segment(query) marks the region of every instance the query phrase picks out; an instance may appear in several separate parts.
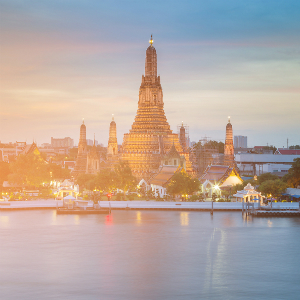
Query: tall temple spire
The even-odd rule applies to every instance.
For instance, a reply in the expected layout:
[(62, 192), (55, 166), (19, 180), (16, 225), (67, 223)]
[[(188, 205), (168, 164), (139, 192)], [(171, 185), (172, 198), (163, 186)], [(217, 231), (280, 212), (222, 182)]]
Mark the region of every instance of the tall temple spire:
[(181, 145), (183, 149), (183, 151), (186, 151), (186, 130), (183, 124), (183, 120), (182, 123), (182, 124), (180, 128), (179, 139)]
[(228, 117), (228, 123), (226, 126), (226, 136), (224, 150), (224, 165), (233, 166), (234, 166), (234, 153), (233, 138), (233, 134), (232, 125), (230, 122), (230, 117)]
[(80, 136), (78, 146), (78, 153), (76, 162), (74, 170), (74, 174), (75, 176), (81, 173), (85, 173), (86, 172), (87, 158), (87, 151), (86, 132), (86, 126), (84, 123), (84, 118), (81, 126), (80, 127)]
[(112, 115), (112, 120), (110, 124), (109, 135), (108, 145), (107, 152), (108, 155), (114, 155), (118, 154), (117, 134), (117, 133), (115, 120), (114, 122), (114, 115)]
[(145, 70), (145, 78), (150, 77), (155, 80), (155, 79), (157, 76), (157, 57), (156, 50), (153, 46), (152, 43), (153, 45), (152, 34), (151, 36), (151, 40), (149, 41), (150, 45), (147, 49), (146, 51)]
[(173, 144), (177, 152), (182, 152), (182, 147), (179, 141), (178, 134), (173, 133), (168, 122), (164, 112), (163, 93), (160, 81), (160, 76), (157, 76), (157, 56), (155, 47), (153, 45), (153, 40), (151, 35), (150, 44), (146, 50), (145, 69), (145, 75), (142, 75), (142, 80), (139, 92), (139, 99), (137, 113), (130, 131), (124, 135), (122, 147), (122, 159), (128, 161), (134, 175), (140, 179), (148, 179), (156, 173), (160, 165), (161, 157), (171, 149)]

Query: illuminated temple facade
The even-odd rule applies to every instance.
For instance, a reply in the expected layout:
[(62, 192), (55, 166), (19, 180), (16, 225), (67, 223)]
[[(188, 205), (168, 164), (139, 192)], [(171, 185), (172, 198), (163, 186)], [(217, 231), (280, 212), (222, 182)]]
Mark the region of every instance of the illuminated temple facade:
[(160, 81), (160, 76), (157, 76), (157, 57), (156, 50), (153, 46), (153, 41), (151, 35), (150, 46), (146, 49), (145, 73), (142, 77), (141, 85), (139, 91), (139, 97), (137, 113), (129, 133), (124, 134), (122, 149), (122, 160), (128, 161), (134, 175), (140, 179), (148, 179), (157, 173), (162, 159), (169, 151), (173, 145), (179, 153), (183, 152), (182, 146), (179, 141), (178, 135), (172, 132), (166, 118), (164, 110), (163, 93)]

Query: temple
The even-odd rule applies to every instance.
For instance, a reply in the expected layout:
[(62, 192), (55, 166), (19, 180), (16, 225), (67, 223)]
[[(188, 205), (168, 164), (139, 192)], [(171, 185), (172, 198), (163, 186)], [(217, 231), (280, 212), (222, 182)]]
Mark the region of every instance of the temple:
[(230, 121), (230, 117), (229, 116), (228, 123), (226, 126), (226, 136), (224, 150), (224, 165), (233, 167), (235, 164), (234, 157), (234, 153), (233, 136), (232, 125)]
[(100, 157), (97, 151), (97, 149), (95, 143), (95, 135), (94, 137), (94, 141), (92, 149), (91, 149), (87, 155), (87, 162), (86, 173), (91, 174), (97, 174), (100, 170)]
[(168, 152), (172, 148), (172, 144), (179, 153), (183, 152), (182, 146), (179, 141), (178, 135), (172, 132), (166, 118), (164, 110), (163, 95), (162, 89), (160, 81), (160, 76), (157, 76), (157, 57), (156, 50), (153, 45), (153, 40), (151, 35), (150, 46), (146, 49), (145, 73), (142, 77), (141, 85), (139, 91), (139, 97), (137, 113), (129, 133), (124, 134), (122, 149), (122, 159), (128, 161), (134, 175), (138, 178), (148, 179), (157, 173), (162, 159)]

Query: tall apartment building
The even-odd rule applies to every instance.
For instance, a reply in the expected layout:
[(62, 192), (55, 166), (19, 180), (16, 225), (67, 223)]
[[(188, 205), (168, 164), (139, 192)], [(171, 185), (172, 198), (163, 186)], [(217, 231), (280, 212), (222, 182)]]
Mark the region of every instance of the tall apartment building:
[[(87, 145), (92, 146), (94, 145), (94, 140), (90, 139), (86, 139)], [(97, 140), (95, 140), (95, 146), (97, 146), (99, 144)]]
[(247, 136), (242, 136), (238, 135), (240, 136), (234, 136), (234, 147), (235, 149), (240, 148), (247, 148)]
[(69, 137), (61, 138), (55, 138), (51, 137), (51, 147), (56, 148), (70, 148), (74, 147), (74, 140)]

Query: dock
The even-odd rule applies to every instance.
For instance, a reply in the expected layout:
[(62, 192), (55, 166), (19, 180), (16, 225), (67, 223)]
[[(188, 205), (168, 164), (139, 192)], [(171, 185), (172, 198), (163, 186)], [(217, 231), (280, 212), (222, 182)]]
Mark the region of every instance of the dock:
[(283, 210), (275, 211), (258, 210), (260, 211), (256, 211), (256, 213), (252, 215), (254, 216), (257, 217), (300, 217), (300, 211), (291, 211)]
[(75, 208), (75, 209), (62, 208), (58, 208), (57, 210), (56, 208), (56, 214), (69, 214), (74, 215), (74, 214), (78, 215), (82, 215), (99, 214), (109, 214), (109, 209), (89, 209), (83, 210), (85, 209), (79, 209)]

